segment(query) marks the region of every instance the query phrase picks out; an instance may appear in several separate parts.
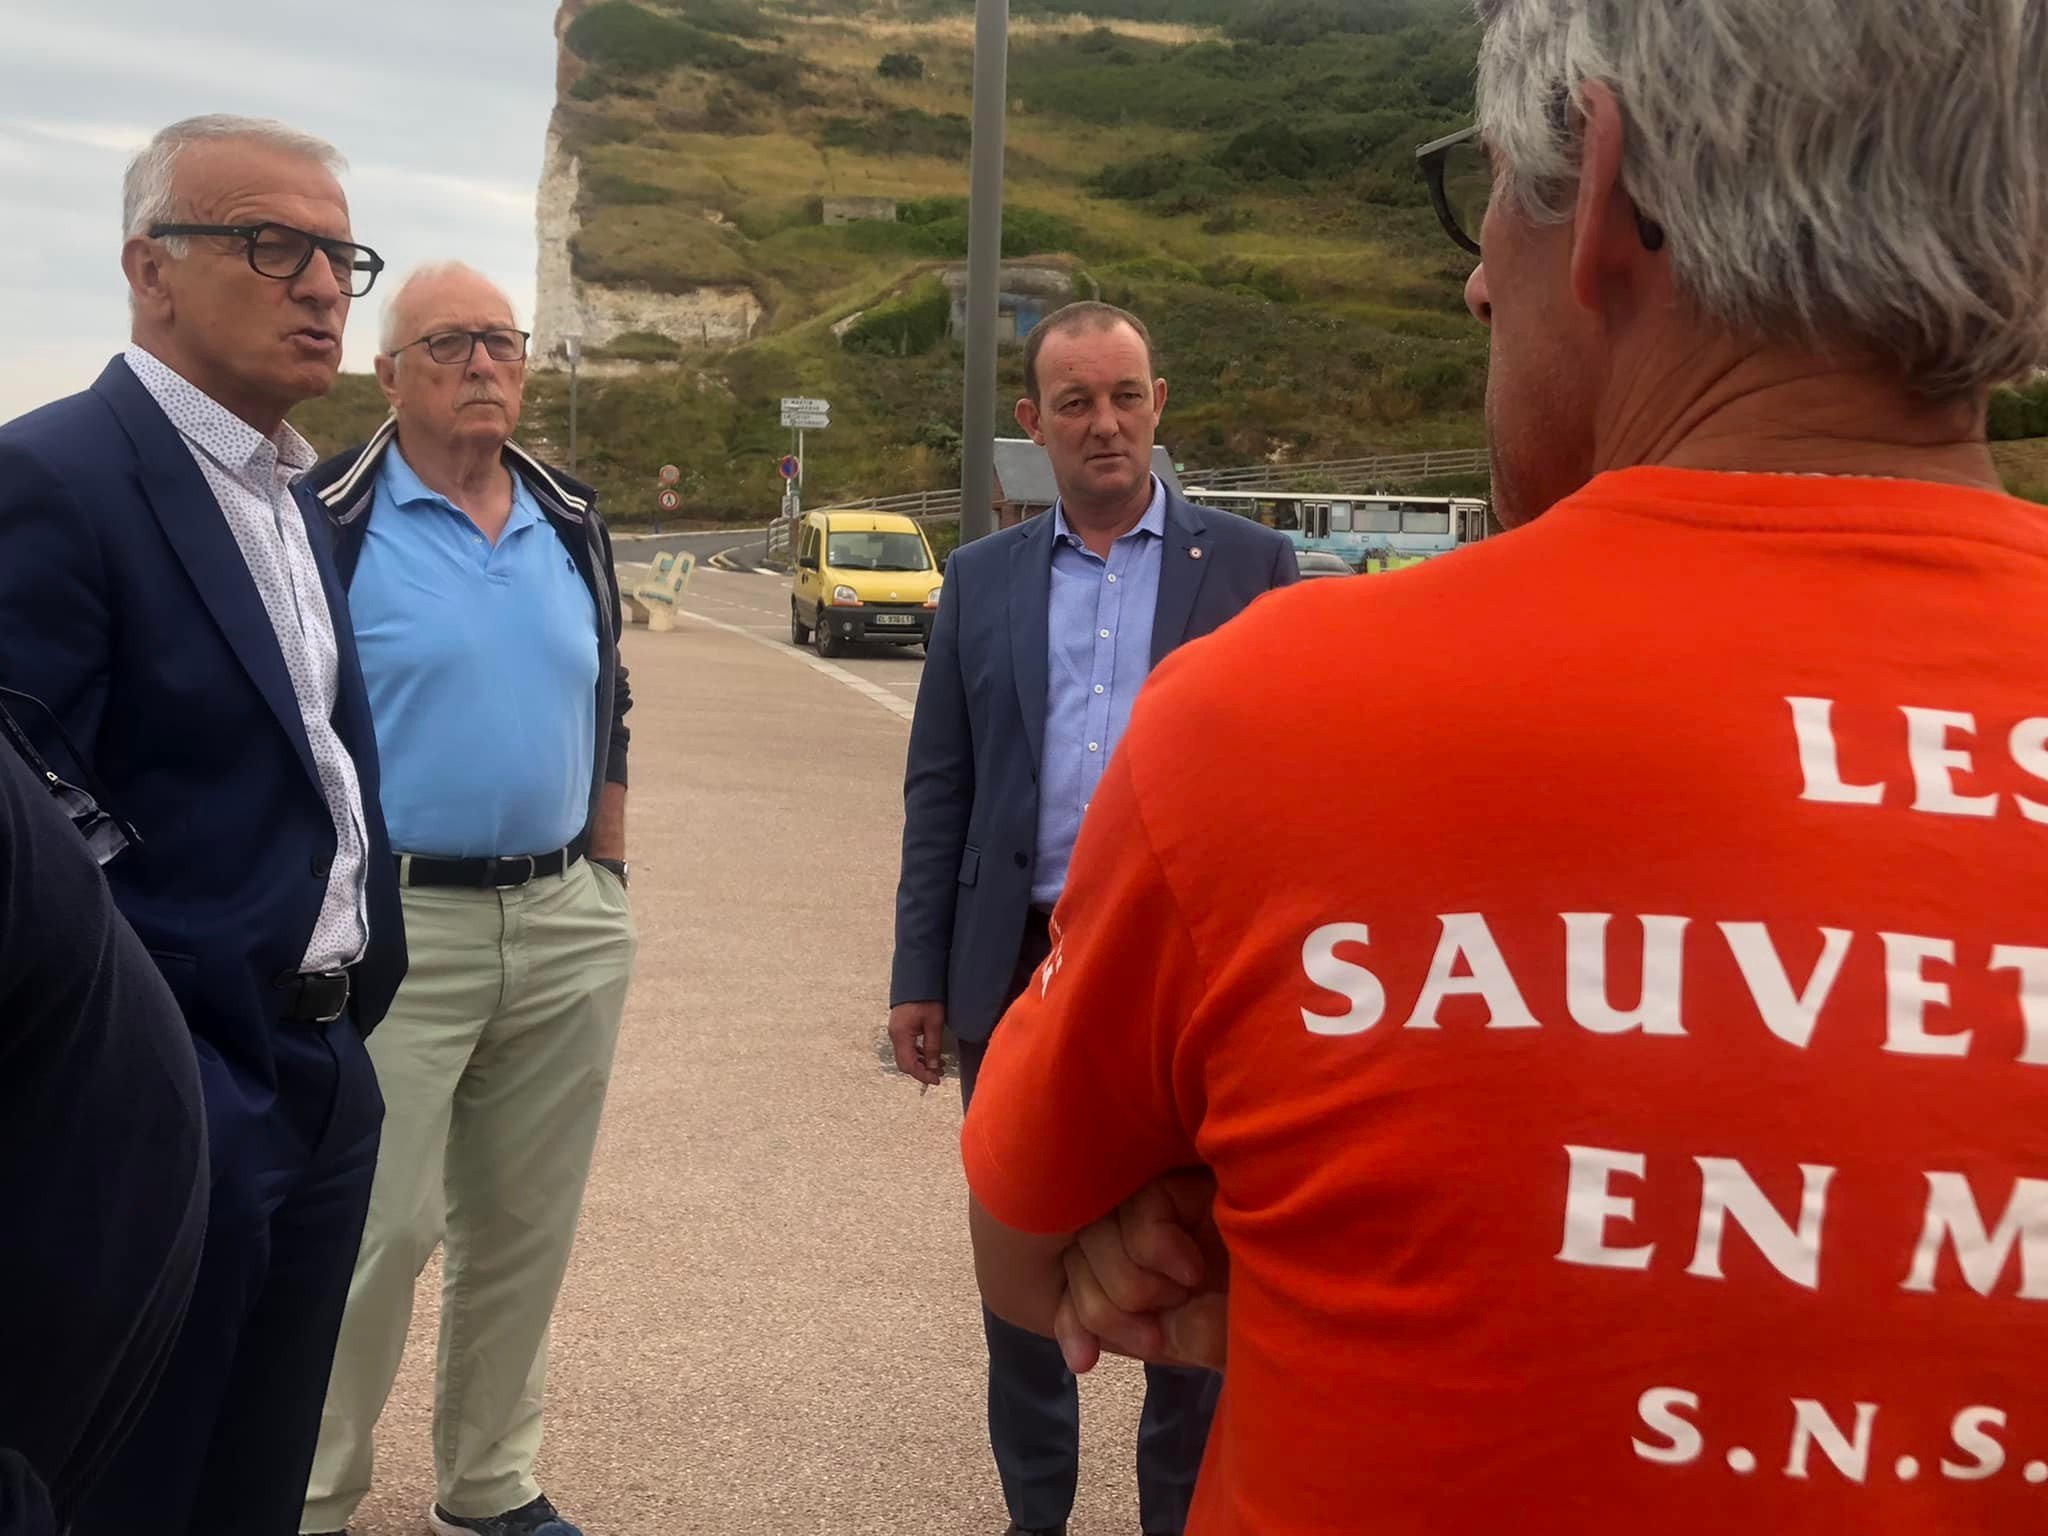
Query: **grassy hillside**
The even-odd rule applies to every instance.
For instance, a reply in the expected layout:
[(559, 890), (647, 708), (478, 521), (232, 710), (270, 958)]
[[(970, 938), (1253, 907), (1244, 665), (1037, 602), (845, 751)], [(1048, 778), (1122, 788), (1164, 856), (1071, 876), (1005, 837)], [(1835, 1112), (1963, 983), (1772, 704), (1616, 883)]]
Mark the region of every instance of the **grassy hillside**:
[[(1016, 0), (1012, 27), (1005, 256), (1046, 258), (1071, 270), (1078, 290), (1135, 307), (1153, 327), (1173, 393), (1162, 438), (1186, 463), (1334, 457), (1386, 448), (1477, 444), (1485, 348), (1459, 297), (1467, 266), (1439, 234), (1412, 166), (1412, 145), (1468, 117), (1475, 40), (1458, 0), (1094, 0), (1090, 17), (1035, 0)], [(895, 303), (930, 320), (933, 271), (964, 256), (972, 23), (968, 0), (603, 0), (576, 15), (556, 125), (584, 171), (574, 269), (583, 281), (678, 292), (706, 283), (746, 283), (762, 299), (769, 323), (751, 344), (581, 386), (581, 462), (619, 514), (651, 512), (653, 472), (667, 458), (685, 467), (686, 516), (758, 518), (775, 505), (778, 396), (823, 395), (833, 402), (834, 427), (811, 440), (810, 499), (957, 484), (961, 357), (939, 324), (871, 324), (839, 342), (833, 323)], [(364, 430), (377, 411), (367, 380), (301, 413), (307, 431), (330, 445)], [(817, 203), (829, 196), (888, 196), (905, 205), (898, 223), (823, 226)], [(566, 390), (536, 378), (535, 424), (558, 445), (566, 440)], [(1018, 354), (1004, 354), (1000, 419), (1021, 389)], [(671, 351), (653, 338), (634, 344), (652, 358)]]
[[(1440, 233), (1411, 159), (1414, 145), (1469, 120), (1476, 39), (1465, 0), (1086, 0), (1092, 15), (1070, 15), (1061, 0), (1013, 0), (1004, 254), (1066, 267), (1078, 292), (1134, 307), (1152, 326), (1172, 392), (1161, 440), (1189, 465), (1313, 459), (1480, 442), (1486, 347), (1461, 298), (1470, 263)], [(583, 168), (573, 268), (585, 283), (679, 293), (710, 283), (751, 287), (768, 319), (749, 345), (685, 354), (661, 336), (630, 336), (610, 353), (658, 362), (633, 377), (583, 379), (579, 463), (622, 523), (651, 516), (657, 467), (683, 467), (684, 519), (762, 521), (779, 501), (777, 398), (798, 393), (832, 400), (833, 428), (809, 439), (808, 502), (957, 485), (961, 363), (935, 272), (965, 258), (972, 31), (971, 0), (574, 0), (555, 127)], [(325, 447), (366, 434), (382, 412), (371, 381), (353, 377), (299, 421)], [(567, 380), (536, 373), (526, 431), (559, 451), (567, 444)], [(824, 226), (821, 198), (897, 198), (896, 222)], [(1015, 349), (1002, 357), (998, 421), (1022, 389)], [(2017, 407), (2001, 421), (2013, 437), (2048, 431)], [(860, 315), (842, 342), (833, 326)]]

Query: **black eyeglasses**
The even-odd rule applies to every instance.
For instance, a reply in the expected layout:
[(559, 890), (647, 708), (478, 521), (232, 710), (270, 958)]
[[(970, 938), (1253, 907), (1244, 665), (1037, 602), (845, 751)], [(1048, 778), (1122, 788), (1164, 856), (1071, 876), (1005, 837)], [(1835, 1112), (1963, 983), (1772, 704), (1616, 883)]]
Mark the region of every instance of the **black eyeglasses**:
[[(1483, 256), (1478, 237), (1492, 197), (1493, 177), (1476, 124), (1417, 148), (1416, 158), (1436, 212), (1445, 231), (1458, 246), (1474, 256)], [(1637, 209), (1636, 214), (1639, 235), (1647, 251), (1661, 251), (1667, 238), (1664, 229)]]
[[(134, 828), (103, 808), (94, 795), (57, 775), (5, 708), (0, 705), (0, 736), (4, 736), (29, 769), (42, 781), (86, 843), (97, 863), (104, 868), (125, 850), (142, 842)], [(49, 721), (66, 751), (75, 761), (83, 761), (49, 707), (33, 695), (0, 686), (0, 695), (35, 706)]]
[(395, 349), (391, 355), (422, 345), (434, 361), (446, 365), (466, 365), (472, 358), (479, 342), (493, 361), (504, 363), (520, 362), (526, 358), (530, 333), (509, 327), (472, 331), (454, 330), (431, 333)]
[(217, 225), (178, 223), (154, 223), (147, 231), (152, 238), (203, 236), (243, 240), (249, 264), (260, 275), (282, 281), (294, 280), (308, 267), (316, 252), (324, 256), (342, 292), (352, 298), (365, 296), (387, 263), (369, 247), (318, 235), (283, 224), (268, 222), (249, 225)]

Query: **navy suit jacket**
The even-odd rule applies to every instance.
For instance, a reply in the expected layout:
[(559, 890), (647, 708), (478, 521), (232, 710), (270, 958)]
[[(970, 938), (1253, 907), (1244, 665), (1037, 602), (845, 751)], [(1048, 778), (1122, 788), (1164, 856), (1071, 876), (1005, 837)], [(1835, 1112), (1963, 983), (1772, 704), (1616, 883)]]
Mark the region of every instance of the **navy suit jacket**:
[[(252, 1107), (276, 1081), (272, 1037), (283, 1025), (278, 978), (299, 969), (321, 906), (337, 842), (291, 682), (264, 605), (225, 517), (178, 431), (119, 357), (90, 388), (0, 427), (0, 684), (37, 696), (52, 710), (103, 791), (107, 808), (133, 825), (142, 840), (106, 868), (117, 904), (161, 969), (194, 1034), (204, 1069), (211, 1054), (252, 1090)], [(365, 1034), (383, 1017), (407, 964), (395, 872), (381, 813), (373, 726), (343, 591), (334, 577), (327, 530), (308, 519), (309, 540), (321, 570), (340, 660), (335, 728), (358, 768), (368, 846), (368, 951), (352, 972), (353, 1018)], [(13, 713), (61, 773), (70, 755), (32, 709)]]
[[(1029, 911), (1038, 826), (1038, 787), (1048, 695), (1048, 620), (1053, 539), (1050, 513), (959, 548), (950, 560), (921, 683), (909, 744), (891, 1002), (944, 1001), (956, 1037), (977, 1042), (990, 1037), (1006, 1006)], [(1263, 593), (1298, 579), (1297, 558), (1284, 535), (1230, 513), (1200, 508), (1169, 491), (1150, 662), (1221, 626)]]

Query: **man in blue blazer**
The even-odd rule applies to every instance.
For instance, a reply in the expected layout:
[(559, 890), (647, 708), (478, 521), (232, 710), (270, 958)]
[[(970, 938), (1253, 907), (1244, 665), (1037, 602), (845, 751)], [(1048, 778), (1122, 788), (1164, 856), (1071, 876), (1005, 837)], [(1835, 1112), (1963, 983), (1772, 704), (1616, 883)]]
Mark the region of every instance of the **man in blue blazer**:
[[(1049, 922), (1084, 813), (1148, 672), (1173, 648), (1216, 629), (1265, 592), (1297, 579), (1296, 558), (1285, 536), (1234, 516), (1191, 506), (1150, 473), (1155, 430), (1167, 397), (1141, 320), (1109, 305), (1081, 302), (1052, 315), (1028, 339), (1019, 423), (1049, 454), (1060, 498), (1049, 514), (962, 548), (950, 560), (911, 729), (889, 1028), (899, 1069), (928, 1086), (941, 1080), (941, 1033), (950, 1026), (959, 1044), (963, 1097), (971, 1099), (981, 1059), (1001, 1016), (1050, 952)], [(983, 1312), (990, 1356), (989, 1419), (992, 1446), (1015, 1533), (1064, 1532), (1078, 1479), (1078, 1394), (1057, 1345)], [(1150, 1368), (1138, 1450), (1140, 1522), (1148, 1536), (1180, 1536), (1219, 1385), (1209, 1372)]]
[(124, 197), (134, 342), (89, 389), (0, 428), (0, 684), (38, 697), (50, 716), (16, 715), (54, 765), (69, 762), (140, 839), (106, 869), (113, 895), (181, 1006), (198, 1060), (212, 1177), (197, 1287), (154, 1397), (74, 1524), (75, 1536), (286, 1536), (296, 1531), (332, 1355), (371, 1187), (382, 1105), (362, 1037), (383, 1015), (406, 965), (395, 875), (380, 813), (372, 719), (325, 533), (301, 511), (289, 483), (315, 456), (283, 419), (291, 407), (332, 387), (350, 295), (364, 293), (382, 263), (352, 238), (333, 149), (277, 124), (208, 117), (167, 128), (130, 167)]

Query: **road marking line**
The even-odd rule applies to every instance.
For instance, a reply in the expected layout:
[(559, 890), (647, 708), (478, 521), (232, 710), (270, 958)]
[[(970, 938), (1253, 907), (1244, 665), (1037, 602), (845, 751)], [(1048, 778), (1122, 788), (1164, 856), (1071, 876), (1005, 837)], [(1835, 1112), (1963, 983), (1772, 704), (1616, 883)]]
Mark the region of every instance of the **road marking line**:
[(880, 705), (906, 722), (914, 717), (914, 703), (900, 698), (878, 685), (805, 651), (801, 651), (781, 640), (766, 639), (756, 632), (683, 609), (678, 609), (678, 616), (737, 636), (804, 664)]

